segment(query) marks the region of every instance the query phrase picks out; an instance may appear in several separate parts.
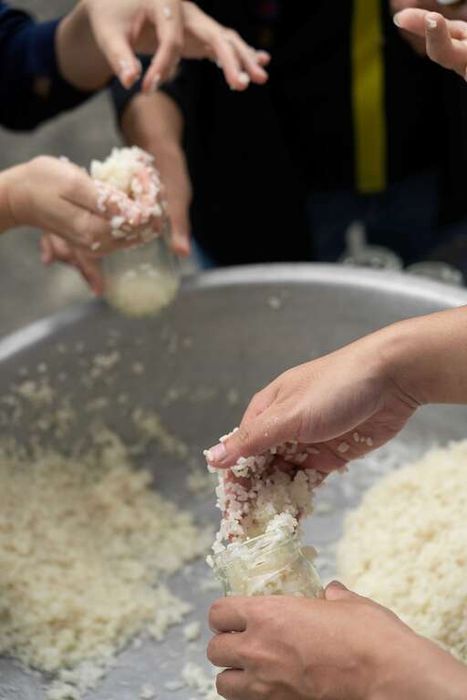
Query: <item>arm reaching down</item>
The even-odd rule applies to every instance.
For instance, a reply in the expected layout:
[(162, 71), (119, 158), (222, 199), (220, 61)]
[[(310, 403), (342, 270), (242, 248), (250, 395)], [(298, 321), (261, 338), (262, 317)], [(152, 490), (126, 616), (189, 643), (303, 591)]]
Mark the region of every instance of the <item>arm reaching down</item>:
[(234, 465), (241, 456), (256, 455), (287, 441), (296, 441), (305, 447), (313, 446), (312, 452), (305, 462), (294, 464), (293, 456), (288, 458), (291, 465), (331, 471), (385, 443), (397, 434), (419, 406), (431, 403), (467, 403), (467, 308), (464, 307), (397, 323), (361, 339), (328, 355), (285, 372), (254, 397), (247, 409), (238, 431), (208, 451), (208, 462), (215, 467), (224, 468)]

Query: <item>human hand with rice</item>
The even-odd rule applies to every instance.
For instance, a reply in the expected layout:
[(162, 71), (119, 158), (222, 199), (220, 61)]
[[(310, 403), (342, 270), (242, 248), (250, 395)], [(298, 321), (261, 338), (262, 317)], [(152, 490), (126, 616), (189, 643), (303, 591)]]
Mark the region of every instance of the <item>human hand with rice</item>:
[[(97, 258), (108, 253), (133, 245), (146, 237), (149, 229), (159, 230), (162, 218), (154, 214), (149, 203), (145, 201), (146, 192), (144, 184), (148, 178), (148, 166), (142, 163), (140, 177), (142, 182), (140, 202), (131, 200), (122, 192), (108, 185), (103, 189), (102, 184), (95, 181), (81, 168), (65, 160), (42, 156), (0, 173), (0, 231), (24, 225), (36, 227), (45, 231), (41, 241), (41, 255), (43, 263), (48, 264), (55, 260), (71, 264), (78, 269), (96, 295), (103, 292), (103, 282)], [(115, 222), (124, 220), (125, 236), (115, 236)]]
[(208, 463), (220, 470), (235, 465), (239, 458), (263, 453), (278, 445), (291, 441), (299, 442), (298, 453), (310, 452), (305, 460), (296, 461), (293, 454), (281, 459), (282, 467), (316, 469), (322, 472), (330, 472), (384, 444), (397, 435), (419, 406), (431, 403), (467, 403), (467, 367), (465, 362), (467, 342), (467, 308), (460, 308), (400, 322), (376, 332), (330, 354), (292, 369), (281, 375), (253, 398), (244, 415), (238, 430), (207, 452)]
[(467, 691), (467, 673), (465, 666), (430, 641), (417, 635), (389, 610), (348, 590), (335, 581), (326, 588), (324, 601), (283, 596), (227, 597), (216, 601), (210, 609), (209, 624), (214, 634), (208, 646), (208, 658), (216, 666), (223, 668), (216, 680), (218, 693), (227, 700), (309, 700), (316, 697), (326, 700), (457, 700), (464, 698)]

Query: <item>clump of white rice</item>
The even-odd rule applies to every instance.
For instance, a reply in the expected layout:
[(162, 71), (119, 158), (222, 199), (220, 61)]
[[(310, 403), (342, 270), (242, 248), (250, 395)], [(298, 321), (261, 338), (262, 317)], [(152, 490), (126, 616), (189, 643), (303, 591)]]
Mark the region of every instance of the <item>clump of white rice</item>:
[(152, 156), (137, 147), (129, 148), (115, 148), (104, 162), (93, 160), (90, 171), (99, 188), (99, 208), (103, 211), (110, 210), (115, 213), (111, 220), (114, 237), (147, 244), (112, 253), (104, 262), (106, 297), (115, 308), (127, 316), (138, 317), (155, 314), (170, 303), (176, 295), (179, 285), (178, 274), (165, 239), (168, 229), (168, 222), (162, 184)]
[[(301, 452), (297, 443), (289, 442), (273, 448), (260, 455), (241, 457), (235, 465), (228, 469), (217, 470), (209, 465), (209, 451), (204, 452), (209, 469), (218, 474), (218, 485), (216, 489), (217, 507), (222, 513), (221, 525), (212, 548), (215, 554), (222, 552), (226, 542), (243, 541), (264, 534), (271, 522), (278, 516), (286, 515), (291, 517), (297, 527), (298, 521), (312, 512), (312, 498), (314, 489), (321, 483), (323, 476), (316, 470), (291, 468), (287, 470), (276, 468), (275, 463), (278, 458), (285, 460), (292, 458), (298, 462), (303, 462), (310, 454), (318, 451), (314, 448), (306, 448)], [(229, 434), (220, 438), (221, 442), (227, 439)]]
[(361, 594), (372, 598), (393, 610), (418, 633), (434, 640), (467, 664), (467, 441), (461, 441), (444, 448), (432, 449), (420, 460), (385, 477), (366, 493), (360, 506), (347, 517), (343, 536), (338, 548), (338, 572), (344, 583)]
[(138, 237), (144, 241), (149, 241), (162, 233), (165, 216), (165, 204), (162, 184), (152, 156), (138, 147), (114, 148), (108, 158), (103, 161), (93, 160), (90, 167), (90, 174), (96, 183), (99, 195), (98, 208), (102, 211), (111, 211), (114, 215), (111, 222), (114, 237), (130, 239)]

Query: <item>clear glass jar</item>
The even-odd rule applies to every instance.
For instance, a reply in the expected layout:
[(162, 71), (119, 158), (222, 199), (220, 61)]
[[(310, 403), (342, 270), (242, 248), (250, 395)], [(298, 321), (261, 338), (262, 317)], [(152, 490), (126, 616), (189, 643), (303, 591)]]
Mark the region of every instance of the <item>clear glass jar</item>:
[(367, 243), (367, 238), (365, 225), (361, 222), (355, 221), (349, 227), (345, 234), (346, 244), (346, 250), (338, 261), (347, 266), (365, 267), (374, 269), (400, 271), (403, 269), (403, 261), (398, 255), (388, 248), (381, 246), (371, 245)]
[(288, 595), (315, 598), (322, 597), (323, 589), (319, 576), (313, 564), (315, 552), (312, 548), (303, 547), (295, 534), (287, 534), (279, 538), (264, 534), (241, 543), (229, 544), (225, 550), (214, 557), (214, 571), (223, 586), (225, 595), (257, 596), (262, 595)]
[(415, 263), (407, 267), (405, 271), (409, 274), (424, 277), (452, 285), (462, 287), (464, 282), (462, 272), (458, 269), (444, 262), (430, 261), (421, 262)]
[(104, 258), (103, 265), (106, 299), (113, 307), (125, 315), (135, 317), (142, 317), (156, 314), (164, 307), (171, 303), (178, 291), (180, 279), (178, 260), (172, 252), (169, 245), (170, 235), (170, 229), (167, 223), (163, 234), (144, 244), (113, 252)]

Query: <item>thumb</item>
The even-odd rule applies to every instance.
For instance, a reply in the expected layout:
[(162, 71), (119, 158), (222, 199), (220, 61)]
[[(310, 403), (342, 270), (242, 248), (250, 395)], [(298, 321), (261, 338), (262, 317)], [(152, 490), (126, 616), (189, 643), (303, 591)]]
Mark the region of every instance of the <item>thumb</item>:
[(279, 418), (276, 410), (268, 409), (247, 423), (241, 425), (239, 429), (222, 439), (218, 444), (205, 452), (208, 464), (216, 468), (227, 468), (233, 466), (240, 457), (247, 457), (260, 454), (267, 450), (291, 439), (294, 433), (287, 418)]

